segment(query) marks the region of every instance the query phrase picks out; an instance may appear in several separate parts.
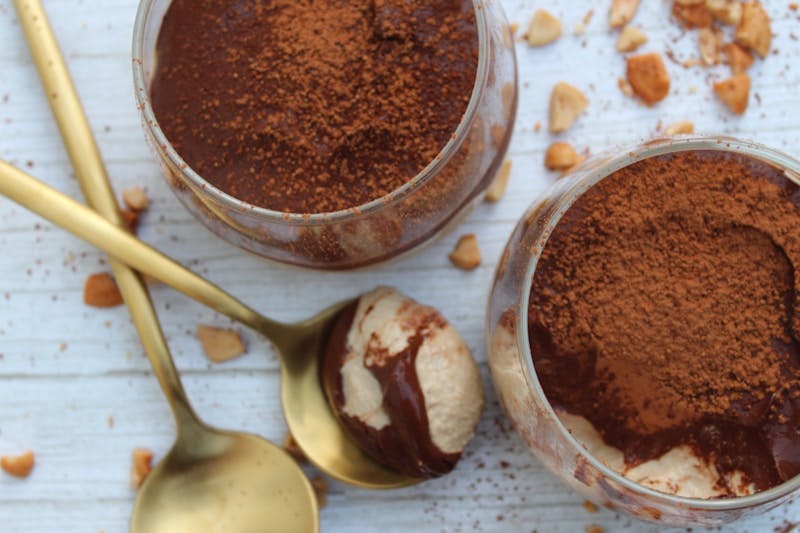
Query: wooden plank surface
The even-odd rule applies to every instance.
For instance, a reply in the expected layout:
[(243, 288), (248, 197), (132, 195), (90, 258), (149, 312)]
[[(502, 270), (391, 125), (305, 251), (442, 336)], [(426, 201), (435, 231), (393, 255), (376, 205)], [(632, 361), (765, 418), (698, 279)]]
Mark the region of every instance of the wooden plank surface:
[[(542, 155), (554, 138), (545, 132), (549, 90), (556, 81), (566, 81), (584, 89), (591, 102), (589, 112), (562, 138), (594, 152), (651, 138), (660, 124), (692, 119), (700, 133), (722, 133), (748, 138), (800, 155), (800, 15), (783, 0), (765, 2), (774, 21), (774, 54), (754, 65), (751, 105), (745, 117), (734, 117), (713, 98), (709, 84), (728, 75), (727, 67), (685, 69), (671, 60), (667, 63), (673, 82), (669, 99), (650, 109), (622, 96), (615, 81), (624, 73), (624, 58), (614, 50), (615, 35), (608, 30), (607, 2), (503, 0), (509, 19), (524, 28), (535, 8), (546, 7), (564, 21), (565, 37), (549, 47), (534, 50), (519, 42), (520, 108), (509, 157), (514, 161), (508, 194), (498, 205), (480, 205), (458, 230), (411, 257), (379, 268), (357, 273), (313, 273), (267, 263), (242, 252), (208, 233), (182, 208), (165, 185), (141, 131), (132, 93), (130, 46), (135, 0), (44, 0), (117, 190), (134, 185), (145, 185), (152, 200), (139, 236), (279, 320), (301, 319), (328, 304), (380, 284), (393, 285), (444, 312), (462, 332), (482, 365), (489, 402), (476, 438), (454, 474), (413, 488), (387, 492), (362, 491), (335, 482), (321, 520), (324, 531), (581, 531), (589, 524), (601, 524), (608, 531), (655, 531), (659, 529), (607, 511), (587, 513), (576, 496), (533, 459), (503, 418), (486, 371), (483, 332), (486, 299), (496, 261), (518, 216), (556, 178), (542, 167)], [(96, 310), (81, 304), (83, 282), (88, 274), (107, 269), (103, 255), (6, 200), (0, 198), (0, 454), (35, 449), (38, 459), (34, 474), (24, 482), (0, 475), (0, 532), (125, 532), (135, 494), (128, 487), (130, 452), (136, 446), (151, 447), (161, 458), (174, 437), (171, 417), (124, 309)], [(230, 327), (229, 321), (164, 287), (155, 286), (153, 296), (190, 397), (203, 417), (213, 424), (253, 431), (280, 442), (285, 430), (279, 407), (277, 360), (261, 337), (241, 329), (249, 354), (233, 362), (211, 367), (192, 332), (200, 322)], [(78, 199), (78, 188), (40, 87), (10, 0), (0, 0), (0, 156)], [(668, 1), (643, 2), (634, 21), (651, 37), (644, 50), (673, 50), (679, 61), (697, 56), (696, 33), (685, 33), (668, 19)], [(477, 232), (485, 260), (478, 270), (466, 274), (451, 267), (446, 256), (460, 233)], [(786, 522), (800, 522), (798, 507), (787, 506), (725, 529), (731, 531), (770, 531)], [(591, 7), (596, 11), (583, 36), (573, 35), (573, 29)]]

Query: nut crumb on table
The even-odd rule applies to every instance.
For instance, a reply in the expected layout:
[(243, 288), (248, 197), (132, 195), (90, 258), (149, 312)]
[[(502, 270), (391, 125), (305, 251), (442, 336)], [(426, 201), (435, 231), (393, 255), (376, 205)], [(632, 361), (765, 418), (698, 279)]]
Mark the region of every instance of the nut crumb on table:
[(740, 115), (746, 111), (748, 104), (750, 87), (751, 83), (749, 76), (745, 73), (740, 73), (728, 79), (714, 83), (713, 88), (718, 98), (733, 112)]
[(131, 187), (133, 188), (124, 189), (122, 193), (123, 200), (128, 209), (137, 212), (145, 210), (149, 204), (149, 200), (147, 195), (143, 188), (139, 187)]
[(486, 192), (484, 198), (488, 202), (497, 202), (502, 198), (506, 190), (510, 174), (511, 164), (511, 159), (504, 161)]
[(613, 28), (621, 28), (631, 21), (635, 14), (639, 4), (639, 0), (612, 0), (610, 15), (610, 26)]
[(14, 456), (3, 455), (0, 459), (0, 469), (14, 477), (21, 478), (25, 478), (29, 476), (35, 464), (35, 455), (33, 451), (29, 450), (20, 455)]
[(526, 33), (526, 40), (529, 45), (534, 46), (542, 46), (553, 42), (562, 36), (562, 25), (559, 19), (544, 9), (538, 9), (534, 14)]
[(569, 143), (563, 142), (557, 142), (550, 145), (545, 154), (545, 158), (544, 163), (546, 168), (550, 170), (559, 170), (564, 171), (574, 166), (580, 161), (580, 157), (576, 150)]
[(83, 293), (83, 299), (85, 304), (93, 307), (99, 307), (104, 308), (117, 306), (123, 304), (123, 298), (115, 281), (109, 273), (102, 272), (90, 275), (86, 280)]
[(627, 79), (635, 94), (641, 98), (647, 105), (652, 105), (661, 101), (669, 94), (670, 84), (670, 78), (660, 54), (654, 52), (628, 57), (626, 71)]
[(549, 128), (551, 132), (556, 133), (565, 131), (571, 127), (577, 119), (587, 108), (589, 103), (587, 99), (581, 91), (575, 87), (564, 82), (559, 82), (553, 88), (551, 94), (549, 108)]
[(132, 460), (130, 476), (130, 485), (135, 490), (139, 489), (152, 468), (153, 452), (146, 448), (135, 448), (132, 453)]
[(236, 331), (204, 325), (198, 325), (196, 332), (197, 336), (201, 343), (205, 354), (207, 358), (216, 363), (225, 362), (241, 355), (245, 352), (245, 347), (240, 336)]
[(480, 265), (482, 258), (477, 239), (475, 234), (467, 234), (460, 237), (453, 251), (449, 256), (450, 261), (456, 266), (464, 270), (471, 270), (476, 268)]
[(617, 50), (621, 52), (630, 52), (634, 51), (648, 41), (648, 37), (641, 29), (628, 25), (621, 31), (616, 46)]
[(766, 57), (770, 49), (772, 36), (770, 18), (759, 1), (745, 2), (742, 7), (742, 11), (741, 20), (736, 30), (735, 38), (738, 43), (754, 51), (762, 58)]

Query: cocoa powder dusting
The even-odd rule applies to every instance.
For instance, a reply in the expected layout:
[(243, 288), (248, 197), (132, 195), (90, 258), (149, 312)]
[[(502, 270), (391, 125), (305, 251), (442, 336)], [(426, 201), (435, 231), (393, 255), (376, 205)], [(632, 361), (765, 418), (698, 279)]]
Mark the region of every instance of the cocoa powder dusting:
[(719, 471), (718, 487), (722, 495), (734, 495), (734, 487), (726, 486), (731, 473), (739, 471), (761, 490), (800, 474), (800, 325), (795, 267), (800, 261), (800, 190), (777, 169), (749, 157), (714, 152), (683, 152), (646, 159), (618, 171), (582, 195), (566, 213), (548, 241), (533, 280), (528, 320), (532, 354), (545, 394), (555, 407), (587, 418), (609, 444), (622, 450), (629, 467), (656, 458), (678, 445), (687, 445)]
[(151, 84), (152, 107), (166, 136), (193, 169), (218, 188), (250, 204), (284, 212), (317, 213), (352, 208), (386, 195), (406, 183), (432, 161), (448, 141), (466, 110), (476, 76), (479, 46), (472, 0), (376, 0), (369, 2), (358, 0), (276, 0), (268, 1), (174, 0), (164, 18), (157, 44), (157, 67)]

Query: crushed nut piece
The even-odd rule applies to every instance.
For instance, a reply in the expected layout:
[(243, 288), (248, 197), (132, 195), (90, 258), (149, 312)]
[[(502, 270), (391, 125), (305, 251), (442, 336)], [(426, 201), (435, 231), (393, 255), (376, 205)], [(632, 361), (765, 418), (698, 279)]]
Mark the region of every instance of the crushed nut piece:
[(711, 12), (704, 3), (699, 3), (687, 5), (683, 5), (677, 1), (673, 4), (672, 13), (686, 28), (706, 28), (712, 25), (714, 18)]
[(201, 343), (207, 358), (216, 363), (224, 362), (234, 358), (244, 353), (245, 348), (239, 335), (236, 331), (202, 325), (197, 327), (196, 333)]
[(595, 524), (591, 524), (591, 525), (586, 526), (585, 531), (587, 533), (605, 533), (605, 532), (604, 528), (600, 526)]
[(719, 99), (733, 112), (740, 115), (744, 113), (748, 104), (750, 85), (750, 77), (745, 73), (741, 73), (720, 82), (714, 83), (714, 90)]
[(549, 108), (549, 127), (550, 131), (555, 133), (565, 131), (570, 128), (578, 117), (588, 106), (588, 101), (581, 91), (573, 86), (563, 82), (559, 82), (552, 89)]
[(291, 433), (287, 433), (283, 440), (282, 447), (284, 450), (298, 462), (303, 463), (307, 462), (307, 458), (304, 453), (295, 440)]
[(486, 202), (496, 202), (500, 200), (504, 194), (507, 186), (511, 167), (511, 160), (505, 160), (498, 171), (491, 184), (487, 189), (484, 198)]
[(85, 282), (83, 294), (84, 303), (90, 306), (97, 307), (113, 307), (123, 304), (123, 298), (113, 278), (107, 273), (96, 273), (89, 276)]
[(632, 87), (626, 78), (618, 78), (618, 86), (625, 96), (632, 97), (634, 96), (634, 92)]
[(328, 486), (327, 480), (323, 477), (318, 475), (310, 479), (310, 482), (317, 498), (318, 504), (320, 509), (326, 506), (327, 502), (327, 498)]
[(730, 67), (733, 74), (739, 74), (745, 72), (752, 64), (754, 60), (753, 55), (744, 48), (735, 43), (728, 43), (723, 49), (727, 58), (727, 62)]
[(449, 258), (452, 263), (459, 268), (466, 270), (471, 270), (480, 265), (482, 259), (477, 239), (475, 234), (467, 234), (460, 237), (453, 251), (449, 254)]
[(701, 57), (703, 61), (706, 65), (713, 65), (718, 63), (722, 45), (722, 40), (723, 36), (721, 31), (716, 28), (702, 28), (699, 33), (699, 37), (698, 41)]
[(681, 121), (670, 124), (664, 130), (664, 135), (694, 134), (695, 128), (693, 123), (689, 121)]
[(597, 505), (592, 502), (588, 500), (584, 500), (583, 505), (586, 511), (590, 513), (594, 513), (598, 512), (598, 508)]
[(576, 35), (579, 36), (584, 34), (585, 32), (585, 25), (580, 21), (578, 21), (575, 25), (573, 32), (575, 36)]
[(0, 457), (0, 468), (7, 473), (12, 476), (20, 478), (25, 478), (29, 476), (35, 464), (35, 456), (33, 452), (29, 450), (22, 454), (17, 456), (4, 456)]
[(771, 44), (771, 25), (769, 17), (760, 2), (755, 1), (743, 4), (742, 9), (742, 14), (740, 23), (736, 30), (735, 38), (738, 43), (756, 52), (760, 57), (764, 58), (768, 54)]
[(562, 25), (559, 19), (545, 10), (539, 9), (534, 14), (527, 31), (526, 38), (529, 45), (534, 46), (542, 46), (550, 43), (558, 39), (562, 34)]
[(137, 232), (139, 220), (139, 213), (130, 209), (124, 208), (119, 210), (120, 215), (123, 223), (126, 229), (130, 232), (134, 234)]
[(519, 23), (517, 22), (513, 22), (509, 24), (509, 30), (512, 37), (515, 35), (519, 28)]
[(628, 24), (632, 19), (638, 7), (639, 0), (612, 0), (612, 3), (610, 17), (610, 26), (613, 28), (619, 28)]
[(740, 22), (742, 14), (742, 5), (739, 0), (706, 0), (706, 6), (713, 16), (722, 23), (730, 25), (737, 26)]
[(648, 39), (646, 34), (639, 29), (631, 26), (625, 26), (625, 27), (620, 34), (616, 46), (618, 51), (623, 52), (632, 52), (642, 45), (647, 42)]
[(579, 162), (580, 157), (574, 148), (569, 144), (565, 142), (555, 142), (546, 151), (544, 163), (546, 168), (550, 170), (566, 170), (572, 167)]
[(670, 78), (660, 54), (654, 52), (636, 56), (632, 56), (627, 59), (627, 78), (635, 93), (650, 106), (662, 100), (668, 95), (670, 86)]
[(145, 210), (148, 206), (149, 200), (144, 190), (140, 187), (133, 187), (135, 188), (124, 189), (122, 193), (123, 200), (126, 206), (131, 210), (136, 212)]
[(144, 448), (135, 448), (132, 453), (132, 463), (130, 477), (130, 485), (134, 490), (138, 490), (141, 486), (145, 479), (152, 469), (153, 452), (151, 450)]

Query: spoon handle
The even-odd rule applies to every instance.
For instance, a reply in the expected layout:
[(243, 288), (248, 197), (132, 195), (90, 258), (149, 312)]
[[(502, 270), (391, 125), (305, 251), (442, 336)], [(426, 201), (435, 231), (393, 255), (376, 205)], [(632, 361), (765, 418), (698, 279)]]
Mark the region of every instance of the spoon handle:
[[(50, 106), (59, 127), (61, 135), (82, 190), (90, 205), (101, 215), (118, 226), (122, 225), (119, 208), (94, 138), (45, 12), (39, 0), (13, 0)], [(192, 409), (183, 388), (146, 287), (140, 275), (123, 263), (112, 259), (110, 265), (116, 281), (155, 373), (176, 418), (179, 435), (200, 423)]]
[(266, 318), (225, 291), (134, 236), (73, 199), (5, 162), (0, 161), (0, 193), (13, 201), (137, 270), (158, 280), (199, 302), (273, 339), (280, 339), (290, 326), (276, 322)]

